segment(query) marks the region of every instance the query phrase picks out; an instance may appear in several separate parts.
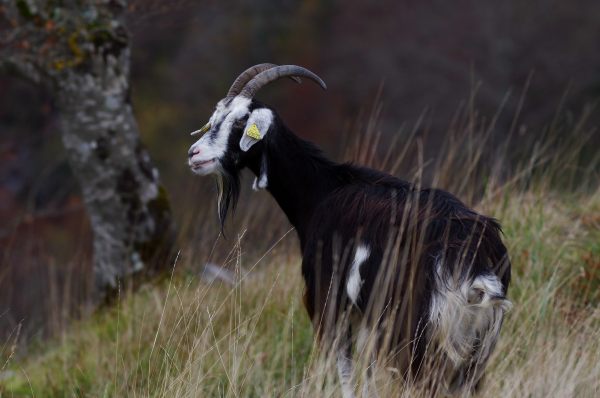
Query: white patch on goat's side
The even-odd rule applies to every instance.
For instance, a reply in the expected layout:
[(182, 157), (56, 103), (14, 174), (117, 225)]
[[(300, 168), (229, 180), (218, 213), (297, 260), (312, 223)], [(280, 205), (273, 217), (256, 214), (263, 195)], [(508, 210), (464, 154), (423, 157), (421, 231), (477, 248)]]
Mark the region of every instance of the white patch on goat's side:
[[(227, 105), (226, 101), (222, 100), (218, 103), (215, 111), (211, 117), (208, 123), (211, 127), (191, 148), (192, 150), (199, 149), (199, 153), (189, 159), (189, 164), (191, 167), (195, 163), (201, 163), (214, 160), (213, 166), (199, 168), (193, 170), (198, 174), (206, 175), (219, 170), (220, 165), (219, 160), (227, 150), (227, 142), (232, 129), (233, 123), (247, 114), (251, 100), (243, 97), (236, 97)], [(214, 130), (218, 127), (218, 131)]]
[[(246, 151), (253, 145), (261, 139), (263, 139), (267, 133), (273, 121), (274, 116), (271, 110), (265, 108), (261, 108), (253, 111), (250, 116), (247, 122), (244, 132), (240, 141), (240, 148), (244, 151)], [(252, 137), (247, 134), (247, 131), (255, 124), (260, 134), (260, 138), (258, 139)]]
[(355, 305), (358, 305), (357, 301), (360, 288), (362, 284), (362, 279), (360, 273), (360, 266), (366, 261), (370, 254), (370, 250), (368, 246), (363, 245), (359, 245), (357, 248), (348, 279), (347, 286), (347, 293), (349, 297)]

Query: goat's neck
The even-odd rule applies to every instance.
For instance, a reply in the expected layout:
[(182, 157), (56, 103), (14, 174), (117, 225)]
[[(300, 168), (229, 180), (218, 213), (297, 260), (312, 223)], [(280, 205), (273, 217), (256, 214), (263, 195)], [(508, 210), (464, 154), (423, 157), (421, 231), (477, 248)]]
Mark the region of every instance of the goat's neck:
[[(315, 145), (296, 136), (287, 126), (283, 126), (275, 137), (267, 137), (262, 155), (266, 157), (267, 179), (267, 188), (296, 229), (302, 244), (305, 240), (309, 221), (319, 203), (329, 195), (339, 184), (339, 178), (336, 178), (336, 172), (337, 164), (323, 156), (320, 151)], [(263, 171), (258, 165), (250, 168), (260, 180)]]

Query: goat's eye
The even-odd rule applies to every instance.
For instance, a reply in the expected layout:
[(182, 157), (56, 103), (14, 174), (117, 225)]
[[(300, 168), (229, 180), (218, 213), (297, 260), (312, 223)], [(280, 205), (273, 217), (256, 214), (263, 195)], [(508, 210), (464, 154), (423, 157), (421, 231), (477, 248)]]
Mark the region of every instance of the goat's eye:
[(237, 120), (234, 124), (235, 127), (239, 128), (244, 127), (245, 123), (245, 121), (243, 120)]

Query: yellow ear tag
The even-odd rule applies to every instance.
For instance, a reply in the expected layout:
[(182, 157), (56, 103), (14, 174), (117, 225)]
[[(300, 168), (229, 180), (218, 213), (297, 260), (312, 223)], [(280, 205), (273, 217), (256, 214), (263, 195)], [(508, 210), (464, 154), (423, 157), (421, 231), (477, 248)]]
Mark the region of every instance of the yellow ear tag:
[(246, 135), (252, 138), (259, 140), (260, 138), (260, 133), (256, 125), (257, 124), (254, 124), (247, 130)]

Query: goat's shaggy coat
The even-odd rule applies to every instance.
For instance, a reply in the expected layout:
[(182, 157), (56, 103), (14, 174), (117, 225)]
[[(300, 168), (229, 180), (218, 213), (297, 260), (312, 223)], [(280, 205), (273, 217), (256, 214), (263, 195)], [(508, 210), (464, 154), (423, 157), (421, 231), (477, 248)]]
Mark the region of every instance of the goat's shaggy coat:
[[(365, 345), (366, 335), (374, 339), (373, 358), (384, 361), (392, 360), (402, 374), (411, 374), (413, 380), (422, 380), (426, 372), (431, 393), (456, 393), (467, 390), (476, 390), (481, 383), (486, 363), (498, 338), (504, 311), (512, 305), (505, 298), (510, 279), (510, 263), (497, 221), (474, 212), (449, 193), (438, 189), (423, 189), (377, 170), (350, 164), (337, 164), (324, 157), (316, 146), (294, 134), (273, 109), (257, 100), (236, 97), (222, 100), (210, 122), (211, 128), (190, 150), (190, 163), (199, 174), (215, 173), (219, 187), (219, 213), (223, 224), (230, 207), (235, 209), (240, 187), (240, 171), (247, 166), (256, 176), (254, 189), (267, 188), (298, 232), (302, 255), (302, 274), (305, 280), (304, 305), (321, 340), (328, 342), (341, 341), (337, 356), (343, 396), (353, 396), (351, 348), (352, 328), (362, 328), (359, 344)], [(250, 139), (244, 134), (259, 117), (269, 119), (262, 127), (260, 139)], [(211, 163), (201, 153), (217, 153)], [(217, 151), (210, 145), (220, 145)]]

